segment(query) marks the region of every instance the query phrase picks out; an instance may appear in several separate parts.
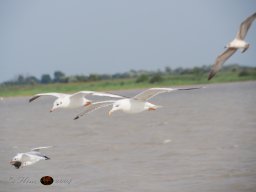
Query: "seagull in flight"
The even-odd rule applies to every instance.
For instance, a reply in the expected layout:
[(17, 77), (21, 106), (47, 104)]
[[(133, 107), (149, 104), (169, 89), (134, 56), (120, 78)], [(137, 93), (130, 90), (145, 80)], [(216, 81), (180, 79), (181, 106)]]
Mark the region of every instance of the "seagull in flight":
[(33, 97), (29, 99), (29, 102), (31, 102), (42, 96), (52, 96), (58, 98), (54, 101), (53, 106), (50, 111), (51, 112), (59, 108), (76, 108), (90, 105), (93, 102), (85, 98), (85, 96), (90, 95), (95, 96), (99, 96), (117, 98), (121, 98), (121, 96), (118, 96), (113, 94), (100, 92), (90, 91), (81, 91), (73, 94), (55, 93), (42, 93), (34, 95)]
[(240, 25), (239, 31), (237, 33), (235, 39), (226, 45), (225, 48), (227, 48), (223, 53), (218, 56), (216, 60), (214, 65), (212, 67), (208, 77), (208, 80), (212, 79), (215, 75), (221, 68), (224, 62), (229, 58), (239, 49), (241, 49), (242, 54), (243, 53), (249, 48), (250, 44), (245, 41), (244, 40), (249, 29), (253, 21), (255, 20), (256, 16), (256, 12), (250, 16), (243, 21)]
[(144, 91), (135, 96), (130, 98), (117, 95), (123, 98), (116, 100), (110, 100), (97, 102), (93, 103), (89, 106), (81, 113), (77, 115), (74, 119), (75, 120), (83, 116), (84, 115), (101, 108), (106, 107), (112, 105), (112, 109), (109, 111), (109, 115), (116, 111), (123, 111), (123, 112), (132, 114), (139, 113), (145, 111), (150, 111), (157, 110), (155, 109), (162, 107), (148, 102), (148, 100), (160, 94), (175, 91), (190, 90), (199, 89), (203, 87), (194, 87), (192, 88), (151, 88)]
[(42, 160), (49, 160), (50, 158), (46, 156), (39, 152), (42, 149), (46, 149), (51, 147), (52, 146), (48, 146), (46, 147), (39, 147), (31, 149), (31, 151), (30, 152), (20, 153), (16, 154), (13, 158), (10, 163), (12, 165), (17, 169), (20, 169), (18, 168), (22, 167), (34, 164), (39, 161)]

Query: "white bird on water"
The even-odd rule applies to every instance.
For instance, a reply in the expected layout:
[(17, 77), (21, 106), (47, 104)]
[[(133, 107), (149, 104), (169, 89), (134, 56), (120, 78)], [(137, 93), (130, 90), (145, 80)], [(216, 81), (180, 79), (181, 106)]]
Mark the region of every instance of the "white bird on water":
[(19, 153), (15, 155), (10, 163), (12, 165), (16, 167), (14, 168), (20, 169), (18, 168), (22, 167), (26, 166), (31, 165), (41, 160), (49, 160), (50, 158), (39, 152), (40, 149), (44, 149), (49, 148), (52, 146), (48, 146), (46, 147), (39, 147), (31, 149), (31, 151), (29, 152), (23, 153)]
[(209, 80), (214, 77), (216, 73), (220, 70), (224, 62), (234, 54), (237, 50), (237, 49), (241, 49), (242, 54), (243, 53), (249, 48), (250, 44), (245, 41), (244, 40), (247, 33), (252, 23), (256, 18), (256, 13), (254, 13), (243, 21), (240, 25), (239, 31), (238, 31), (234, 40), (225, 46), (226, 50), (220, 55), (217, 58), (214, 65), (213, 65), (208, 77), (208, 81)]
[(51, 112), (58, 108), (76, 108), (90, 105), (93, 102), (85, 98), (85, 96), (90, 95), (95, 96), (99, 96), (117, 98), (122, 98), (119, 96), (108, 93), (99, 92), (89, 91), (81, 91), (73, 94), (55, 93), (42, 93), (34, 95), (33, 97), (29, 99), (29, 102), (31, 102), (38, 98), (42, 96), (53, 96), (58, 98), (54, 101), (52, 109), (49, 111)]
[(110, 100), (98, 102), (96, 102), (87, 107), (86, 108), (83, 112), (77, 115), (74, 119), (75, 120), (82, 116), (102, 107), (106, 107), (112, 105), (112, 109), (108, 112), (110, 116), (114, 111), (122, 111), (126, 113), (132, 113), (130, 114), (139, 113), (148, 110), (148, 111), (155, 110), (161, 107), (161, 106), (156, 105), (149, 102), (147, 101), (151, 98), (159, 94), (179, 90), (177, 91), (184, 90), (188, 90), (199, 89), (203, 87), (198, 87), (196, 88), (151, 88), (142, 92), (135, 96), (130, 98), (125, 97), (117, 95), (120, 97), (122, 97), (122, 99), (116, 100)]

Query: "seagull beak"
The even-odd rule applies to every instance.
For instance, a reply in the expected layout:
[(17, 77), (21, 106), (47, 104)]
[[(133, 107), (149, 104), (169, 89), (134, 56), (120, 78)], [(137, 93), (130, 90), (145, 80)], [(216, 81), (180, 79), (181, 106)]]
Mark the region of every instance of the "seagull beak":
[(93, 102), (90, 101), (86, 102), (85, 106), (84, 104), (85, 107), (91, 105), (92, 103)]
[(51, 112), (53, 112), (56, 108), (53, 107), (50, 111)]
[(16, 162), (14, 161), (10, 161), (10, 165), (11, 163), (12, 165)]

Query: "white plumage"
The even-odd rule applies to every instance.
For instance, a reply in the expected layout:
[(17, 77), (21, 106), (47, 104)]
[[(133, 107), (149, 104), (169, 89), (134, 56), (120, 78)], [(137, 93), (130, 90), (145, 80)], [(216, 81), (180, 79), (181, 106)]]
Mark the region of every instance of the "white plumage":
[(100, 92), (90, 91), (82, 91), (72, 94), (54, 93), (42, 93), (34, 95), (33, 97), (29, 99), (29, 102), (31, 102), (38, 98), (42, 96), (51, 96), (56, 97), (58, 98), (54, 101), (52, 109), (49, 111), (51, 112), (58, 108), (76, 108), (90, 105), (92, 102), (89, 100), (85, 98), (85, 96), (90, 95), (95, 96), (108, 97), (117, 98), (121, 98), (121, 96), (119, 96), (112, 94)]
[(242, 22), (240, 26), (239, 30), (236, 35), (235, 39), (226, 46), (227, 48), (223, 53), (218, 56), (216, 60), (214, 65), (213, 65), (209, 74), (208, 79), (209, 80), (215, 76), (216, 74), (221, 68), (224, 62), (234, 54), (237, 50), (237, 49), (241, 49), (241, 52), (244, 53), (249, 47), (250, 46), (244, 39), (252, 23), (256, 18), (256, 13), (254, 13)]
[(116, 100), (110, 100), (106, 101), (96, 102), (89, 106), (81, 113), (77, 115), (74, 119), (78, 119), (78, 118), (95, 110), (98, 109), (112, 105), (112, 109), (108, 112), (110, 116), (114, 111), (122, 111), (126, 113), (134, 114), (135, 113), (139, 113), (148, 110), (148, 111), (155, 110), (160, 107), (162, 107), (151, 103), (146, 100), (148, 100), (155, 96), (159, 94), (164, 93), (170, 92), (178, 90), (188, 90), (199, 89), (203, 87), (199, 87), (195, 88), (151, 88), (140, 93), (135, 96), (130, 98), (126, 98), (122, 96), (116, 95), (123, 98)]
[(23, 153), (19, 153), (15, 155), (10, 163), (12, 165), (16, 167), (14, 168), (20, 169), (18, 168), (28, 166), (34, 164), (39, 161), (42, 160), (49, 160), (50, 158), (43, 154), (39, 152), (42, 149), (46, 149), (51, 147), (52, 146), (49, 146), (45, 147), (40, 147), (31, 149), (31, 151)]

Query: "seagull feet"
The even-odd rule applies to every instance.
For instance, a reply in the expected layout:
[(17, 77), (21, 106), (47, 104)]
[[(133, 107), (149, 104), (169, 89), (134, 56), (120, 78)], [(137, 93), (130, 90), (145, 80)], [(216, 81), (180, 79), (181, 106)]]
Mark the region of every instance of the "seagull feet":
[(155, 108), (150, 107), (149, 109), (148, 107), (148, 111), (153, 111), (157, 109)]
[(89, 101), (90, 102), (86, 102), (84, 105), (85, 107), (91, 105), (93, 103)]

